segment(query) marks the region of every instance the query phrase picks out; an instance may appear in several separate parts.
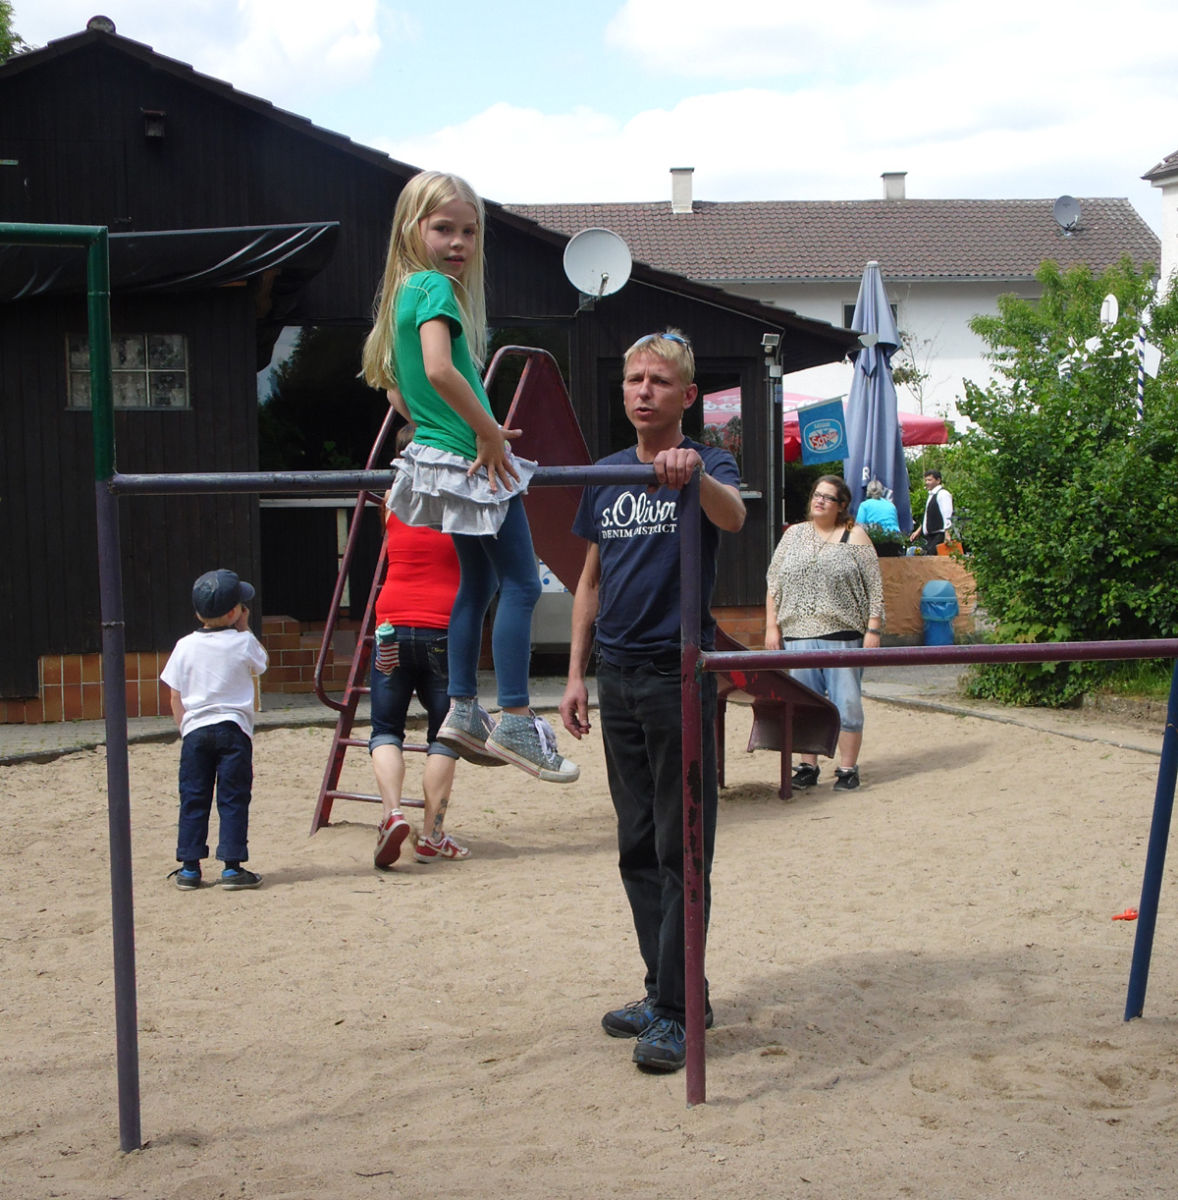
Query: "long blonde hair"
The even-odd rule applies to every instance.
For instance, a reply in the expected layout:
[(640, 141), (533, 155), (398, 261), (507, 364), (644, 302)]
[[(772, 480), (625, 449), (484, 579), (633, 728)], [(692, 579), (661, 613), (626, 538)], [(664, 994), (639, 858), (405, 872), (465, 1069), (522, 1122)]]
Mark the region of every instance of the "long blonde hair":
[(472, 357), (480, 366), (486, 354), (486, 324), (484, 248), (485, 212), (482, 200), (460, 176), (424, 170), (410, 179), (401, 192), (396, 205), (383, 278), (375, 300), (374, 324), (363, 346), (362, 376), (370, 386), (381, 390), (397, 386), (394, 341), (394, 311), (398, 293), (408, 277), (417, 272), (436, 269), (421, 234), (420, 224), (439, 208), (457, 199), (473, 206), (478, 217), (475, 251), (466, 265), (463, 282), (452, 280), (462, 317), (462, 325)]

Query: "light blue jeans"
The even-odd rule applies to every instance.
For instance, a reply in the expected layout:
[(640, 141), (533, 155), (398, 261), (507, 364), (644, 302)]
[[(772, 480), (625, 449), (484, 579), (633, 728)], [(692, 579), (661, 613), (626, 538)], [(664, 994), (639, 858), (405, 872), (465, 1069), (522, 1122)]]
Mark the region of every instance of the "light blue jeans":
[[(838, 708), (842, 732), (856, 733), (863, 731), (864, 719), (861, 695), (862, 668), (832, 667), (818, 668), (810, 667), (789, 670), (791, 676), (820, 695), (826, 696)], [(783, 640), (782, 653), (800, 653), (806, 651), (829, 650), (834, 651), (862, 647), (862, 638), (851, 640), (817, 638), (813, 639)]]
[(449, 693), (450, 698), (478, 696), (477, 675), (485, 616), (497, 591), (499, 596), (492, 629), (492, 652), (501, 708), (528, 706), (532, 613), (541, 592), (533, 545), (522, 496), (510, 500), (506, 516), (497, 537), (454, 534), (453, 541), (461, 568), (460, 584), (451, 613), (449, 632)]

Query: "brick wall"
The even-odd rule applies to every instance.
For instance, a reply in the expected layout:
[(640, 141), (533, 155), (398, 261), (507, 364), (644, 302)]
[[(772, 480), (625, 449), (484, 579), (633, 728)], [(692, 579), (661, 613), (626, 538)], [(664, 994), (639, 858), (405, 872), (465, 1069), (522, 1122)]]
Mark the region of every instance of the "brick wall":
[[(103, 718), (101, 653), (41, 656), (38, 668), (38, 696), (25, 699), (0, 700), (0, 724), (31, 724)], [(270, 666), (261, 681), (261, 693), (311, 693), (314, 688), (314, 669), (322, 638), (322, 627), (304, 626), (290, 617), (264, 618), (260, 638), (270, 657)], [(168, 716), (171, 712), (169, 691), (158, 679), (171, 650), (125, 654), (127, 717)], [(339, 622), (323, 671), (324, 687), (330, 692), (341, 692), (345, 685), (356, 643), (357, 622)]]

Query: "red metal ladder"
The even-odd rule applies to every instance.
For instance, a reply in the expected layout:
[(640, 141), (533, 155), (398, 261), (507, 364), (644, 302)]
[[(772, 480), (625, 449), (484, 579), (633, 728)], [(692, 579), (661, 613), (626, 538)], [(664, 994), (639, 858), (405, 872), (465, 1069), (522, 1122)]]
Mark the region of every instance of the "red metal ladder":
[[(366, 680), (374, 638), (376, 600), (382, 587), (387, 566), (387, 542), (383, 539), (342, 697), (339, 701), (327, 693), (323, 681), (323, 671), (332, 642), (352, 559), (359, 540), (364, 515), (370, 504), (383, 505), (383, 496), (368, 490), (358, 494), (313, 676), (315, 692), (321, 703), (339, 712), (310, 830), (311, 835), (329, 823), (335, 799), (381, 803), (379, 794), (351, 791), (338, 787), (346, 753), (351, 748), (367, 748), (367, 739), (352, 737), (359, 700), (371, 692)], [(391, 405), (372, 447), (365, 469), (374, 470), (395, 418)], [(422, 808), (423, 801), (402, 797), (402, 805)], [(405, 744), (405, 751), (425, 751), (426, 746)]]

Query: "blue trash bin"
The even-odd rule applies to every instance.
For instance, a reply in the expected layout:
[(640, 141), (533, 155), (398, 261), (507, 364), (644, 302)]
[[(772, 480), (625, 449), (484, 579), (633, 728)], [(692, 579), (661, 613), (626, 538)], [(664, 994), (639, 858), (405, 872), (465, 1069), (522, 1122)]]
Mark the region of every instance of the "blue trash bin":
[(959, 613), (958, 601), (953, 584), (947, 580), (930, 580), (923, 586), (920, 604), (921, 615), (924, 623), (924, 644), (929, 646), (954, 644), (953, 620)]

